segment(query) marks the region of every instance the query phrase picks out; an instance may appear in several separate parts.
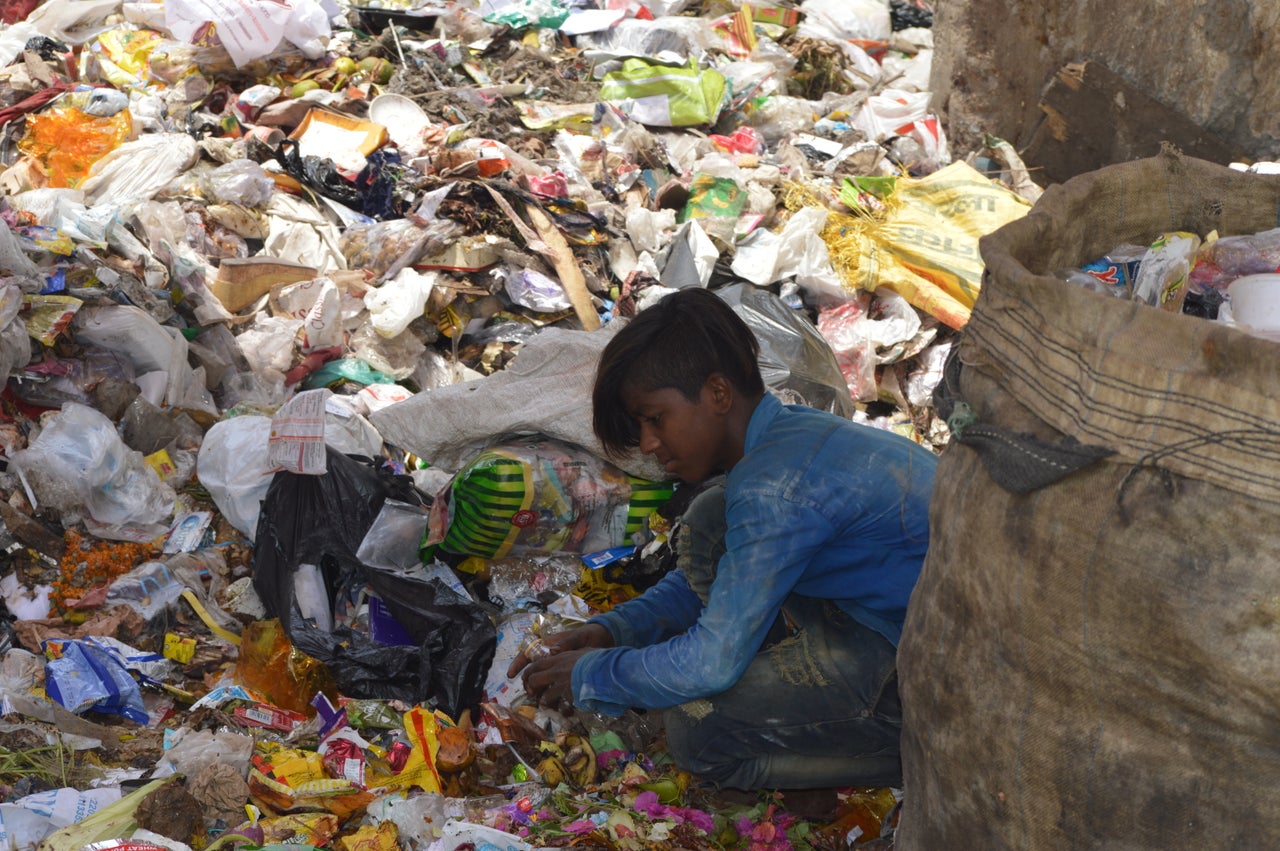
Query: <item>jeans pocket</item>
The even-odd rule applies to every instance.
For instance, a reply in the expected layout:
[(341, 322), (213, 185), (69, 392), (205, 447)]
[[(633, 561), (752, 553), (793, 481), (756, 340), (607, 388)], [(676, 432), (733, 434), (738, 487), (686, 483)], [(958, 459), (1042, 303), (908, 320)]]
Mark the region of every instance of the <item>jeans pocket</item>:
[(766, 651), (771, 658), (777, 679), (788, 686), (808, 688), (813, 687), (826, 687), (830, 685), (830, 679), (824, 674), (821, 660), (815, 657), (808, 633), (801, 630), (795, 634), (786, 636), (779, 641), (769, 646)]

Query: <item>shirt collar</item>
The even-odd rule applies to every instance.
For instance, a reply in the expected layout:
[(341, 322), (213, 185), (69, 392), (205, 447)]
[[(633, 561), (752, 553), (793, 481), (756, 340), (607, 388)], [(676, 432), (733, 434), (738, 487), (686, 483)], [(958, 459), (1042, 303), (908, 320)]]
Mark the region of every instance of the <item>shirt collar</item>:
[(761, 439), (774, 419), (782, 410), (783, 406), (780, 400), (767, 391), (754, 410), (749, 421), (744, 442), (744, 454), (752, 449)]

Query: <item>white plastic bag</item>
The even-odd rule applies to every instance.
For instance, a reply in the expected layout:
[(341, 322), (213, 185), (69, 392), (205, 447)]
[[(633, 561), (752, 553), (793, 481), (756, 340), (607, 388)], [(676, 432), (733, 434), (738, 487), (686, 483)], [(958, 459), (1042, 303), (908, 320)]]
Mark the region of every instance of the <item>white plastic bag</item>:
[(266, 209), (269, 223), (269, 233), (264, 243), (262, 255), (292, 261), (302, 257), (321, 274), (331, 271), (344, 270), (348, 267), (341, 248), (341, 238), (337, 226), (327, 219), (321, 210), (294, 196), (278, 192), (273, 195)]
[(466, 843), (478, 851), (492, 849), (499, 851), (533, 851), (534, 846), (508, 833), (484, 825), (450, 819), (444, 825), (441, 838), (441, 848), (455, 848)]
[(305, 353), (320, 349), (341, 345), (343, 338), (343, 329), (341, 319), (341, 295), (334, 281), (327, 277), (283, 285), (273, 292), (271, 298), (272, 309), (276, 316), (284, 316), (300, 321), (302, 332), (300, 342), (301, 351)]
[(44, 3), (28, 15), (26, 22), (34, 26), (40, 34), (74, 45), (79, 44), (98, 34), (106, 25), (106, 18), (120, 10), (120, 0), (60, 0), (60, 2)]
[[(504, 369), (477, 380), (441, 385), (371, 414), (369, 418), (387, 442), (428, 460), (433, 466), (456, 471), (492, 442), (495, 434), (535, 432), (584, 447), (599, 455), (605, 453), (591, 428), (591, 389), (601, 350), (624, 323), (615, 321), (592, 333), (548, 326), (523, 345), (519, 356)], [(630, 474), (656, 481), (666, 474), (653, 458), (635, 453), (617, 463)], [(420, 386), (426, 387), (433, 383), (431, 374), (423, 374)], [(449, 365), (438, 360), (436, 370), (449, 370)]]
[(0, 271), (23, 278), (20, 283), (27, 283), (26, 290), (33, 293), (39, 291), (43, 285), (44, 276), (39, 266), (25, 254), (20, 244), (7, 223), (0, 219)]
[(669, 242), (676, 227), (676, 211), (672, 209), (663, 209), (654, 211), (638, 206), (626, 210), (626, 232), (637, 252), (657, 253)]
[(159, 478), (141, 455), (124, 444), (111, 421), (96, 409), (69, 402), (52, 418), (28, 448), (15, 454), (13, 460), (24, 480), (33, 488), (38, 499), (53, 504), (61, 510), (74, 512), (83, 507), (92, 519), (103, 524), (147, 524), (161, 522), (173, 512), (174, 494)]
[[(867, 338), (879, 349), (889, 349), (901, 346), (914, 338), (921, 331), (922, 323), (920, 315), (903, 296), (885, 287), (876, 292), (872, 309), (862, 321)], [(878, 358), (881, 363), (889, 362), (891, 355), (881, 351)]]
[(916, 141), (923, 151), (925, 164), (936, 168), (946, 164), (950, 158), (945, 134), (936, 116), (929, 112), (930, 92), (910, 92), (898, 89), (886, 89), (880, 94), (868, 97), (852, 121), (853, 126), (864, 132), (869, 139), (879, 142), (893, 136), (905, 136)]
[(250, 207), (261, 207), (269, 202), (275, 190), (275, 181), (255, 162), (248, 159), (239, 159), (225, 164), (215, 169), (206, 176), (209, 191), (218, 201), (238, 204)]
[(883, 0), (806, 0), (799, 7), (803, 17), (797, 31), (801, 36), (839, 42), (855, 39), (863, 39), (877, 41), (888, 41), (892, 34), (892, 28), (889, 4)]
[[(169, 0), (165, 3), (166, 26), (174, 36), (189, 43), (202, 36), (208, 23), (216, 23), (218, 37), (237, 67), (273, 53), (282, 40), (287, 40), (302, 50), (309, 59), (316, 59), (323, 54), (325, 41), (331, 33), (328, 16), (320, 5), (312, 0), (292, 0), (289, 4), (267, 0), (243, 0), (231, 6), (211, 0)], [(235, 12), (234, 18), (227, 20), (228, 12)]]
[[(736, 275), (755, 284), (764, 285), (786, 278), (800, 275), (803, 270), (807, 278), (825, 278), (825, 268), (831, 265), (827, 246), (819, 235), (827, 219), (827, 211), (819, 207), (808, 207), (797, 211), (786, 223), (779, 233), (759, 229), (740, 243), (731, 267)], [(833, 268), (830, 277), (836, 278)]]
[(134, 141), (124, 143), (94, 163), (81, 187), (90, 207), (102, 201), (118, 203), (128, 200), (149, 200), (177, 177), (187, 171), (195, 162), (199, 155), (197, 143), (191, 136), (181, 133), (148, 134)]
[(161, 325), (145, 311), (131, 305), (103, 305), (82, 308), (77, 314), (73, 326), (75, 339), (127, 356), (138, 376), (162, 372), (164, 379), (162, 403), (177, 408), (201, 411), (217, 417), (218, 410), (205, 384), (205, 372), (203, 367), (192, 368), (188, 360), (189, 344), (177, 328)]
[(767, 98), (749, 117), (749, 124), (757, 130), (767, 145), (774, 146), (790, 134), (809, 130), (818, 116), (820, 105), (816, 102), (796, 97), (779, 94)]
[(371, 290), (365, 295), (365, 305), (370, 313), (372, 326), (382, 337), (393, 338), (403, 332), (413, 320), (422, 315), (438, 276), (435, 272), (422, 272), (406, 267), (379, 288)]
[(243, 777), (247, 777), (255, 739), (251, 736), (229, 730), (210, 731), (180, 728), (166, 742), (167, 747), (157, 766), (162, 771), (175, 771), (190, 777), (195, 777), (215, 763), (229, 764)]
[(8, 67), (23, 52), (26, 42), (32, 38), (42, 35), (39, 29), (28, 21), (22, 21), (6, 26), (0, 34), (0, 67)]
[[(10, 572), (0, 579), (0, 594), (11, 616), (19, 620), (29, 620), (45, 618), (49, 616), (51, 610), (50, 595), (53, 590), (52, 586), (46, 584), (29, 587), (20, 581), (17, 572)], [(0, 692), (2, 692), (4, 683), (0, 682)]]
[(302, 324), (302, 320), (281, 316), (271, 317), (259, 314), (253, 324), (237, 335), (236, 341), (254, 373), (270, 370), (283, 374), (291, 368), (295, 344), (295, 337)]
[(56, 830), (70, 825), (119, 800), (122, 794), (119, 785), (82, 791), (67, 787), (39, 792), (0, 805), (0, 847), (7, 849), (35, 849), (40, 842)]
[(369, 322), (367, 315), (362, 318), (360, 324), (347, 340), (351, 355), (362, 360), (379, 373), (392, 376), (398, 380), (407, 378), (413, 374), (428, 353), (426, 346), (414, 333), (402, 333), (393, 338), (387, 338), (380, 335)]
[(162, 202), (147, 201), (134, 208), (134, 216), (139, 226), (145, 231), (150, 250), (155, 257), (167, 267), (171, 283), (177, 283), (200, 324), (207, 325), (231, 319), (231, 315), (209, 290), (208, 286), (215, 272), (205, 257), (197, 253), (188, 242), (185, 227), (185, 216), (177, 202)]
[(197, 459), (197, 478), (210, 494), (219, 510), (232, 525), (253, 541), (256, 533), (261, 501), (265, 496), (272, 479), (272, 465), (269, 459), (268, 441), (271, 430), (271, 418), (245, 415), (215, 423), (206, 434)]
[(884, 58), (882, 65), (884, 75), (891, 80), (896, 88), (911, 91), (926, 92), (930, 90), (930, 78), (934, 51), (930, 49), (921, 49), (913, 57), (891, 51)]
[(664, 286), (675, 288), (690, 286), (707, 286), (720, 254), (719, 250), (696, 220), (690, 219), (681, 225), (660, 261), (661, 271), (660, 279)]
[(92, 208), (85, 206), (83, 191), (69, 189), (44, 188), (27, 191), (12, 197), (11, 202), (16, 207), (33, 214), (40, 223), (56, 228), (70, 236), (73, 240), (103, 246), (107, 243), (108, 228), (118, 219), (119, 210), (115, 205), (103, 202)]

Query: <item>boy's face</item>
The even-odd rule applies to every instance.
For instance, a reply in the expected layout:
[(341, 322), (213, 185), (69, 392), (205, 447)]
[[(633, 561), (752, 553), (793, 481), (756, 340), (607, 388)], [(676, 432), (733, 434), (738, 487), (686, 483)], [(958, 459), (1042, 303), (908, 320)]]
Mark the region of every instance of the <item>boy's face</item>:
[(639, 426), (639, 449), (643, 454), (653, 455), (669, 474), (691, 483), (700, 482), (728, 468), (727, 458), (731, 445), (727, 429), (726, 415), (728, 410), (721, 388), (714, 379), (704, 384), (697, 402), (692, 402), (674, 387), (645, 392), (623, 393), (623, 399), (627, 412)]

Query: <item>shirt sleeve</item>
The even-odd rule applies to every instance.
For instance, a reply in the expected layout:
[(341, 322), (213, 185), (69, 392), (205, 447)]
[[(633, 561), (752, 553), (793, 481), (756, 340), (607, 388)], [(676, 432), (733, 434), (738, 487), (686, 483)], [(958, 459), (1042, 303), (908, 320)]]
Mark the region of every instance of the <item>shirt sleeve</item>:
[(601, 624), (608, 628), (613, 637), (615, 645), (619, 647), (643, 647), (663, 641), (686, 630), (696, 622), (702, 607), (701, 601), (690, 587), (682, 571), (676, 570), (668, 573), (657, 583), (639, 596), (616, 607), (611, 611), (591, 618), (588, 622)]
[(833, 535), (832, 525), (814, 508), (779, 499), (775, 491), (738, 494), (727, 506), (726, 552), (718, 564), (707, 605), (690, 629), (665, 641), (645, 647), (619, 647), (593, 651), (579, 658), (572, 675), (575, 704), (588, 710), (617, 715), (629, 707), (660, 709), (725, 691), (737, 681), (759, 649), (782, 604), (813, 556)]

